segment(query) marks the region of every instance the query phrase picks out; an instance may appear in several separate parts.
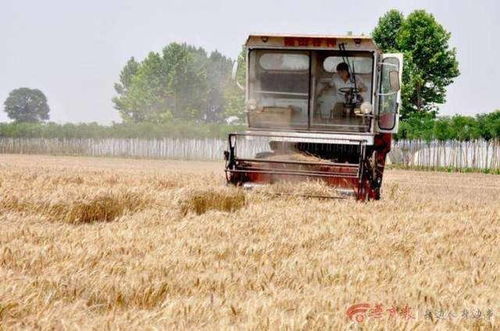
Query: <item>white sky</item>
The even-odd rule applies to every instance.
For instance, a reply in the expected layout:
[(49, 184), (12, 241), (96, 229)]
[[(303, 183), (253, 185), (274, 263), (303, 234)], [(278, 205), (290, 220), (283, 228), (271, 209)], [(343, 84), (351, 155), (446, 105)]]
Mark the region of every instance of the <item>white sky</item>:
[[(441, 107), (441, 114), (472, 114), (500, 109), (499, 77), (500, 33), (500, 0), (375, 1), (371, 0), (354, 1), (320, 0), (287, 1), (253, 0), (248, 1), (230, 0), (222, 1), (180, 0), (100, 0), (73, 1), (63, 0), (0, 0), (0, 103), (3, 111), (3, 102), (11, 90), (20, 87), (39, 88), (47, 95), (51, 110), (51, 120), (58, 122), (81, 122), (96, 121), (102, 123), (121, 120), (110, 99), (115, 95), (113, 85), (118, 79), (120, 70), (131, 56), (141, 59), (150, 51), (159, 51), (171, 41), (185, 42), (203, 47), (210, 51), (215, 49), (233, 58), (238, 54), (247, 35), (252, 32), (343, 34), (348, 32), (369, 34), (382, 14), (392, 8), (397, 8), (406, 15), (415, 9), (424, 9), (434, 14), (439, 22), (452, 34), (451, 45), (457, 48), (461, 75), (448, 90), (448, 102)], [(7, 119), (6, 113), (0, 111), (0, 122)]]

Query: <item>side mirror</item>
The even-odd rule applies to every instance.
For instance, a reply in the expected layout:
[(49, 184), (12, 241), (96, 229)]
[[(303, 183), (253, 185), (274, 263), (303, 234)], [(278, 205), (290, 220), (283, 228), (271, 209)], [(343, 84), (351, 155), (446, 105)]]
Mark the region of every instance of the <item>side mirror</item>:
[(395, 92), (400, 90), (399, 72), (394, 70), (389, 72), (389, 76), (390, 84), (391, 89)]
[(243, 91), (246, 89), (238, 82), (237, 75), (237, 74), (239, 66), (238, 60), (236, 60), (233, 65), (232, 72), (232, 76), (231, 74), (232, 79), (241, 90)]
[(232, 80), (236, 81), (236, 79), (238, 68), (238, 61), (236, 60), (233, 65), (232, 72)]

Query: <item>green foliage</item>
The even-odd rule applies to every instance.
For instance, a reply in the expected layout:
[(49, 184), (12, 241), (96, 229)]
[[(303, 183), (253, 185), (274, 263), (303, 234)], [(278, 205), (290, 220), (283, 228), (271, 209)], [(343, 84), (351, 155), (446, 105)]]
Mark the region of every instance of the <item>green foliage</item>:
[(404, 170), (425, 171), (435, 171), (453, 173), (482, 173), (487, 174), (500, 175), (500, 169), (496, 168), (481, 168), (463, 167), (441, 166), (412, 166), (396, 164), (389, 164), (391, 165), (386, 165), (386, 169), (400, 169)]
[(434, 16), (422, 10), (416, 10), (405, 18), (401, 13), (395, 10), (391, 10), (382, 17), (372, 34), (377, 45), (385, 52), (400, 52), (404, 54), (401, 119), (406, 120), (416, 113), (427, 113), (434, 117), (438, 112), (438, 105), (446, 102), (446, 87), (452, 83), (454, 78), (460, 75), (456, 58), (456, 50), (449, 47), (450, 34), (435, 20)]
[(100, 125), (96, 123), (64, 124), (57, 124), (52, 122), (46, 123), (23, 123), (19, 122), (7, 123), (0, 123), (0, 137), (21, 138), (100, 138), (128, 138), (157, 139), (169, 137), (176, 138), (227, 138), (227, 134), (231, 132), (243, 130), (242, 126), (212, 123), (197, 123), (173, 120), (171, 122), (158, 124), (146, 122), (138, 123), (115, 123), (109, 126)]
[(372, 37), (380, 49), (384, 50), (384, 52), (388, 52), (392, 50), (397, 50), (398, 46), (396, 40), (404, 20), (403, 14), (397, 10), (393, 9), (386, 13), (383, 17), (379, 18), (378, 24), (372, 33)]
[(450, 128), (452, 137), (453, 135), (457, 140), (466, 141), (472, 140), (480, 138), (480, 133), (478, 123), (476, 119), (472, 117), (459, 115), (456, 115), (451, 118)]
[(452, 117), (442, 117), (434, 118), (430, 113), (419, 113), (413, 114), (408, 118), (400, 123), (400, 127), (396, 139), (407, 139), (411, 140), (418, 139), (428, 141), (436, 139), (441, 141), (452, 140), (468, 141), (481, 138), (487, 140), (500, 139), (500, 110), (495, 111), (487, 114), (480, 114), (473, 117), (470, 116), (456, 115)]
[(433, 130), (435, 121), (433, 116), (429, 114), (414, 114), (404, 121), (401, 121), (399, 131), (396, 138), (399, 139), (407, 139), (411, 140), (418, 139), (429, 141), (433, 139)]
[(18, 122), (37, 122), (44, 121), (49, 119), (49, 107), (47, 103), (47, 99), (43, 92), (37, 89), (19, 88), (18, 89), (12, 90), (4, 103), (4, 111), (7, 113), (8, 117)]
[(478, 126), (480, 134), (485, 140), (498, 139), (500, 136), (500, 110), (495, 110), (497, 111), (491, 113), (485, 114), (481, 114), (477, 116)]
[(171, 43), (163, 49), (162, 54), (151, 52), (140, 64), (132, 57), (121, 71), (119, 83), (115, 84), (115, 89), (118, 95), (112, 100), (125, 122), (130, 123), (146, 122), (160, 124), (177, 120), (215, 122), (222, 122), (230, 114), (242, 115), (243, 107), (238, 110), (243, 93), (235, 88), (230, 76), (233, 61), (216, 51), (208, 55), (204, 49), (195, 47), (185, 44)]
[[(43, 138), (131, 138), (154, 139), (167, 137), (188, 138), (227, 138), (227, 133), (246, 129), (241, 125), (232, 125), (216, 123), (201, 123), (174, 119), (165, 123), (152, 123), (148, 122), (134, 123), (115, 123), (109, 126), (100, 125), (96, 123), (65, 124), (16, 122), (8, 123), (0, 123), (0, 137), (7, 137), (20, 138), (24, 137)], [(472, 140), (480, 138), (488, 140), (500, 139), (500, 110), (491, 113), (478, 115), (474, 117), (458, 115), (451, 117), (442, 117), (434, 118), (429, 114), (414, 114), (407, 120), (400, 123), (400, 130), (395, 139), (426, 140)]]

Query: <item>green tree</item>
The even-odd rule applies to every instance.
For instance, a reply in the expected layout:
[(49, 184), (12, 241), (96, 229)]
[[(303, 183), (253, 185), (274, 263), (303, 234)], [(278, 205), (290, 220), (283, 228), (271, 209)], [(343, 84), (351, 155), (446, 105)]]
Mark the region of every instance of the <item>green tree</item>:
[(119, 83), (115, 84), (115, 89), (118, 95), (112, 100), (125, 122), (144, 122), (161, 123), (177, 119), (184, 120), (202, 120), (212, 122), (220, 121), (224, 110), (223, 90), (226, 82), (230, 76), (231, 60), (214, 51), (209, 57), (204, 49), (185, 44), (171, 43), (164, 48), (160, 54), (152, 52), (140, 63), (131, 58), (121, 72)]
[[(232, 60), (217, 51), (208, 54), (204, 49), (185, 44), (171, 43), (164, 48), (161, 53), (152, 52), (143, 60), (138, 62), (132, 57), (121, 71), (119, 81), (114, 85), (117, 96), (113, 98), (114, 105), (125, 122), (137, 123), (142, 122), (161, 123), (179, 120), (218, 123), (223, 122), (227, 117), (236, 115), (242, 119), (244, 104), (244, 93), (238, 89), (231, 79)], [(241, 64), (238, 73), (239, 80), (243, 83), (245, 72), (243, 56), (237, 60)]]
[(224, 111), (226, 106), (225, 99), (225, 93), (227, 86), (231, 81), (232, 60), (215, 51), (210, 54), (207, 63), (207, 80), (208, 84), (207, 99), (207, 104), (205, 110), (202, 115), (202, 119), (207, 122), (220, 122), (224, 119), (225, 115)]
[(378, 24), (372, 32), (372, 36), (378, 47), (385, 52), (398, 49), (397, 40), (398, 35), (404, 20), (403, 14), (399, 10), (392, 9), (379, 19)]
[(189, 120), (200, 119), (202, 113), (206, 103), (207, 93), (207, 79), (206, 52), (202, 49), (184, 44), (172, 43), (163, 49), (163, 60), (167, 73), (167, 84), (169, 103), (174, 118), (178, 119)]
[(118, 94), (122, 95), (127, 93), (130, 88), (132, 84), (132, 80), (134, 76), (138, 71), (139, 67), (139, 63), (136, 61), (134, 57), (131, 57), (125, 66), (120, 74), (120, 83), (116, 83), (115, 85), (115, 89)]
[(433, 137), (438, 140), (442, 141), (446, 141), (455, 138), (451, 129), (451, 120), (447, 117), (441, 117), (443, 118), (439, 118), (435, 119), (433, 129)]
[(380, 19), (378, 25), (373, 32), (374, 39), (378, 46), (385, 52), (399, 51), (404, 54), (405, 59), (403, 75), (401, 119), (406, 120), (414, 113), (428, 113), (435, 117), (438, 112), (438, 104), (444, 103), (446, 99), (446, 88), (459, 74), (458, 63), (456, 59), (456, 50), (449, 46), (450, 33), (445, 30), (435, 19), (433, 15), (421, 10), (416, 10), (405, 18), (398, 12), (393, 10), (389, 12)]
[(161, 57), (158, 53), (152, 52), (138, 65), (133, 61), (129, 61), (121, 73), (121, 85), (116, 83), (115, 88), (121, 95), (113, 99), (116, 108), (119, 110), (122, 117), (126, 122), (140, 122), (145, 121), (159, 123), (164, 119), (168, 120), (171, 116), (170, 110), (167, 103), (166, 73), (164, 67)]
[(427, 141), (431, 141), (434, 137), (433, 133), (434, 123), (435, 122), (433, 116), (430, 114), (413, 114), (404, 122), (401, 123), (405, 131), (406, 136), (402, 137), (405, 139), (419, 139)]
[(131, 57), (125, 66), (122, 70), (120, 74), (120, 82), (114, 85), (115, 90), (119, 96), (113, 98), (113, 100), (115, 107), (120, 113), (123, 118), (128, 121), (134, 118), (135, 112), (131, 111), (131, 106), (129, 103), (130, 101), (128, 97), (130, 90), (132, 86), (132, 81), (134, 77), (137, 73), (139, 69), (140, 64), (136, 61), (134, 57)]
[(460, 115), (456, 115), (451, 118), (450, 129), (452, 133), (452, 137), (457, 140), (466, 141), (480, 138), (480, 129), (476, 120), (472, 117)]
[(19, 89), (12, 90), (4, 103), (4, 111), (7, 113), (8, 117), (18, 122), (37, 122), (44, 121), (49, 119), (49, 108), (46, 97), (43, 92), (37, 89), (23, 88), (17, 88)]
[(477, 123), (480, 133), (481, 137), (487, 140), (496, 139), (500, 139), (500, 109), (495, 111), (487, 114), (480, 114), (476, 116)]

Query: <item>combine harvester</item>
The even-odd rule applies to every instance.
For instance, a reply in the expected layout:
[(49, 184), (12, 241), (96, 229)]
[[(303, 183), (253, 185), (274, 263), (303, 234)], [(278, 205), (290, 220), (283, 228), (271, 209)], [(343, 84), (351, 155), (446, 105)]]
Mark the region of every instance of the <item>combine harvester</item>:
[[(295, 179), (320, 179), (343, 192), (355, 195), (358, 200), (379, 199), (386, 156), (391, 147), (392, 134), (397, 133), (400, 102), (400, 85), (402, 74), (402, 54), (382, 54), (370, 37), (360, 36), (250, 35), (246, 43), (246, 106), (248, 131), (229, 134), (229, 148), (225, 153), (227, 182), (246, 187)], [(234, 65), (232, 78), (236, 78), (237, 64)]]

